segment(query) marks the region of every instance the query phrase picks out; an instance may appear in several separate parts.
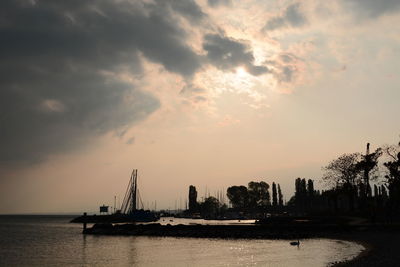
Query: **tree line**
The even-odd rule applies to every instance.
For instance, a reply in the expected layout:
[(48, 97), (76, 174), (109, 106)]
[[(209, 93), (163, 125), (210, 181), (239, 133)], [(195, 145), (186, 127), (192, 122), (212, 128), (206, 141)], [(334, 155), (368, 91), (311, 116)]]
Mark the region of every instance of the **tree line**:
[(243, 185), (237, 186), (232, 186), (228, 188), (226, 194), (232, 207), (230, 209), (225, 203), (221, 203), (216, 197), (212, 196), (207, 197), (201, 202), (197, 202), (197, 191), (195, 186), (191, 185), (189, 188), (189, 204), (188, 213), (200, 213), (203, 218), (214, 218), (223, 217), (228, 211), (239, 212), (242, 214), (252, 214), (252, 216), (259, 215), (267, 212), (276, 211), (284, 206), (283, 196), (280, 185), (274, 182), (272, 184), (272, 192), (270, 189), (270, 185), (264, 181), (252, 181), (248, 183), (247, 187)]
[[(355, 153), (343, 154), (330, 162), (323, 168), (324, 172), (322, 179), (328, 189), (320, 193), (315, 191), (313, 196), (306, 196), (301, 192), (303, 189), (296, 187), (295, 195), (290, 203), (295, 211), (306, 212), (332, 212), (336, 214), (357, 214), (363, 216), (368, 216), (372, 219), (389, 220), (400, 219), (400, 142), (396, 145), (388, 145), (376, 148), (373, 152), (370, 152), (370, 145), (368, 142), (365, 154)], [(304, 198), (306, 202), (312, 204), (304, 205)]]
[(317, 214), (346, 214), (368, 216), (372, 219), (389, 220), (400, 220), (400, 142), (396, 145), (388, 145), (377, 148), (370, 153), (370, 146), (368, 142), (365, 154), (359, 153), (353, 153), (343, 154), (328, 163), (323, 169), (322, 181), (325, 185), (326, 190), (315, 190), (313, 179), (295, 178), (295, 192), (288, 202), (284, 203), (283, 196), (280, 185), (274, 182), (271, 187), (266, 181), (250, 181), (247, 186), (241, 185), (235, 185), (227, 188), (226, 194), (231, 205), (230, 209), (218, 199), (212, 196), (207, 197), (201, 202), (197, 202), (197, 192), (194, 186), (189, 186), (189, 213), (199, 213), (204, 217), (223, 217), (227, 212), (232, 211), (250, 214), (257, 216), (267, 213), (288, 213), (296, 215)]

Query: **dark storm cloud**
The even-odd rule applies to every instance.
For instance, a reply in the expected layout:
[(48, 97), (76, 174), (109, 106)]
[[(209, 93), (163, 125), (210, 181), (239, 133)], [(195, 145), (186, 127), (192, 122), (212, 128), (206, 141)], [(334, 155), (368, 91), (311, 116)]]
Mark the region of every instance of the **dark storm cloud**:
[(225, 70), (229, 70), (239, 66), (244, 66), (251, 74), (256, 75), (260, 75), (269, 71), (265, 66), (254, 66), (254, 56), (250, 46), (243, 42), (223, 36), (216, 34), (209, 34), (204, 37), (203, 49), (207, 52), (207, 58), (210, 63), (220, 69)]
[(199, 57), (184, 43), (185, 33), (178, 25), (174, 18), (180, 14), (187, 19), (200, 20), (204, 15), (193, 1), (167, 1), (162, 5), (134, 2), (101, 0), (95, 1), (81, 0), (58, 1), (54, 0), (36, 1), (18, 1), (2, 0), (0, 14), (0, 162), (32, 162), (44, 159), (50, 154), (68, 151), (87, 144), (95, 137), (114, 130), (117, 135), (132, 124), (145, 118), (159, 107), (159, 101), (153, 96), (116, 79), (113, 73), (123, 70), (139, 74), (141, 70), (139, 55), (164, 66), (168, 70), (190, 78), (200, 66)]
[(296, 3), (288, 6), (283, 14), (279, 16), (276, 16), (270, 19), (266, 24), (264, 28), (264, 30), (275, 30), (280, 28), (293, 27), (300, 27), (304, 25), (307, 21), (306, 17), (302, 14), (300, 8), (300, 3)]
[(398, 0), (343, 0), (348, 9), (355, 13), (358, 16), (362, 18), (374, 18), (380, 16), (384, 14), (398, 12), (400, 9), (400, 1)]
[(207, 1), (209, 6), (213, 7), (222, 6), (227, 6), (231, 5), (231, 0), (209, 0)]
[(163, 12), (165, 12), (165, 7), (169, 8), (179, 13), (183, 16), (189, 20), (189, 22), (198, 22), (206, 16), (202, 11), (200, 7), (192, 0), (156, 0), (156, 4), (155, 7)]

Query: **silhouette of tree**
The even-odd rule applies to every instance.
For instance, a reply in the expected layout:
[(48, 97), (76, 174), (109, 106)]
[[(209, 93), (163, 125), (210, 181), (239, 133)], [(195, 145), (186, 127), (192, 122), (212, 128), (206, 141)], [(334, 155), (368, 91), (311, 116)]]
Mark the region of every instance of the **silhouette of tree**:
[(272, 185), (272, 204), (275, 208), (278, 205), (277, 190), (275, 182), (273, 182)]
[(293, 198), (289, 200), (289, 202), (293, 203), (298, 207), (300, 206), (301, 192), (301, 178), (297, 178), (295, 181), (295, 194)]
[(309, 197), (313, 197), (315, 193), (314, 188), (313, 180), (309, 179), (307, 185), (307, 192)]
[(269, 185), (265, 182), (261, 181), (262, 182), (256, 182), (253, 181), (249, 182), (248, 187), (249, 201), (250, 207), (254, 208), (261, 207), (265, 207), (269, 205), (270, 203)]
[(387, 168), (387, 173), (385, 176), (389, 189), (389, 199), (390, 209), (393, 211), (400, 211), (400, 141), (398, 146), (386, 146), (384, 149), (385, 154), (389, 157), (389, 161), (382, 164)]
[(301, 182), (300, 187), (301, 193), (303, 197), (307, 196), (306, 181), (306, 179), (304, 178), (300, 180), (302, 181)]
[(298, 198), (300, 194), (301, 188), (300, 190), (301, 184), (301, 178), (297, 178), (295, 181), (295, 197)]
[(347, 183), (351, 185), (356, 185), (358, 180), (357, 181), (359, 170), (359, 166), (358, 164), (360, 160), (361, 156), (359, 153), (354, 153), (350, 154), (344, 154), (340, 156), (340, 157), (332, 161), (326, 166), (322, 168), (325, 172), (322, 178), (326, 183), (334, 186), (339, 187)]
[(217, 215), (221, 206), (221, 205), (217, 198), (210, 196), (205, 199), (203, 203), (201, 203), (200, 207), (202, 216), (206, 218), (215, 218)]
[(294, 201), (296, 208), (299, 212), (304, 212), (306, 208), (307, 199), (307, 195), (306, 180), (305, 178), (301, 179), (302, 178), (297, 178), (295, 181), (295, 192)]
[(375, 183), (374, 188), (374, 196), (376, 197), (380, 195), (378, 189), (377, 185)]
[(387, 198), (388, 194), (387, 193), (386, 187), (383, 185), (381, 185), (381, 196), (385, 198)]
[[(372, 195), (372, 189), (369, 181), (377, 176), (373, 176), (370, 180), (371, 174), (376, 174), (378, 167), (378, 159), (382, 154), (381, 148), (376, 149), (373, 153), (369, 153), (369, 142), (367, 145), (367, 151), (364, 156), (359, 153), (345, 154), (332, 161), (322, 169), (326, 172), (322, 176), (324, 182), (336, 188), (330, 194), (331, 199), (336, 199), (333, 201), (339, 201), (340, 206), (342, 211), (355, 211), (355, 204), (358, 203), (358, 209), (363, 212), (368, 212), (374, 203), (369, 199)], [(334, 205), (337, 207), (338, 203)]]
[(314, 199), (315, 193), (313, 181), (314, 180), (308, 179), (307, 184), (307, 200), (306, 205), (308, 210), (311, 210), (314, 205)]
[(231, 203), (233, 207), (234, 208), (243, 209), (247, 207), (249, 202), (249, 194), (247, 188), (244, 186), (232, 186), (227, 189), (227, 196)]
[(283, 205), (283, 195), (281, 191), (280, 185), (278, 183), (278, 203), (281, 208)]
[(370, 197), (371, 195), (370, 180), (370, 173), (373, 172), (377, 172), (378, 160), (378, 159), (382, 154), (382, 150), (381, 148), (377, 148), (374, 153), (369, 153), (369, 148), (370, 144), (368, 142), (367, 144), (367, 151), (365, 155), (361, 155), (361, 160), (357, 163), (357, 167), (359, 171), (363, 173), (363, 182), (365, 186), (366, 191), (361, 193), (363, 193), (362, 197)]
[(189, 187), (189, 211), (192, 212), (197, 212), (198, 210), (197, 195), (197, 191), (195, 186), (191, 185)]

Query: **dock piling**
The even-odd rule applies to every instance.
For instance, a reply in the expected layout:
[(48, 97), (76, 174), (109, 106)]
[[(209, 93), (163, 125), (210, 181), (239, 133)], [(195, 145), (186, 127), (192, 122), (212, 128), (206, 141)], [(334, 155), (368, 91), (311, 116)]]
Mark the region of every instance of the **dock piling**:
[(83, 214), (84, 219), (83, 217), (83, 230), (84, 232), (87, 228), (87, 214), (85, 211)]

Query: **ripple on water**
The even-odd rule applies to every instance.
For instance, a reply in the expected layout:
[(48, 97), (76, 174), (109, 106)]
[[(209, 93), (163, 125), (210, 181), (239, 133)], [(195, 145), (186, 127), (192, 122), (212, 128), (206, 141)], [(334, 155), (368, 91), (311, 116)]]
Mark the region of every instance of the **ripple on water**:
[(73, 265), (82, 266), (190, 266), (249, 266), (253, 265), (264, 266), (325, 266), (332, 262), (348, 260), (358, 255), (364, 248), (359, 244), (352, 242), (328, 239), (312, 239), (302, 240), (299, 247), (290, 245), (290, 240), (257, 240), (209, 239), (158, 237), (90, 236), (81, 236), (81, 228), (74, 224), (68, 224), (68, 219), (46, 219), (36, 220), (31, 218), (24, 224), (21, 220), (15, 224), (11, 221), (0, 220), (0, 266), (69, 266)]

